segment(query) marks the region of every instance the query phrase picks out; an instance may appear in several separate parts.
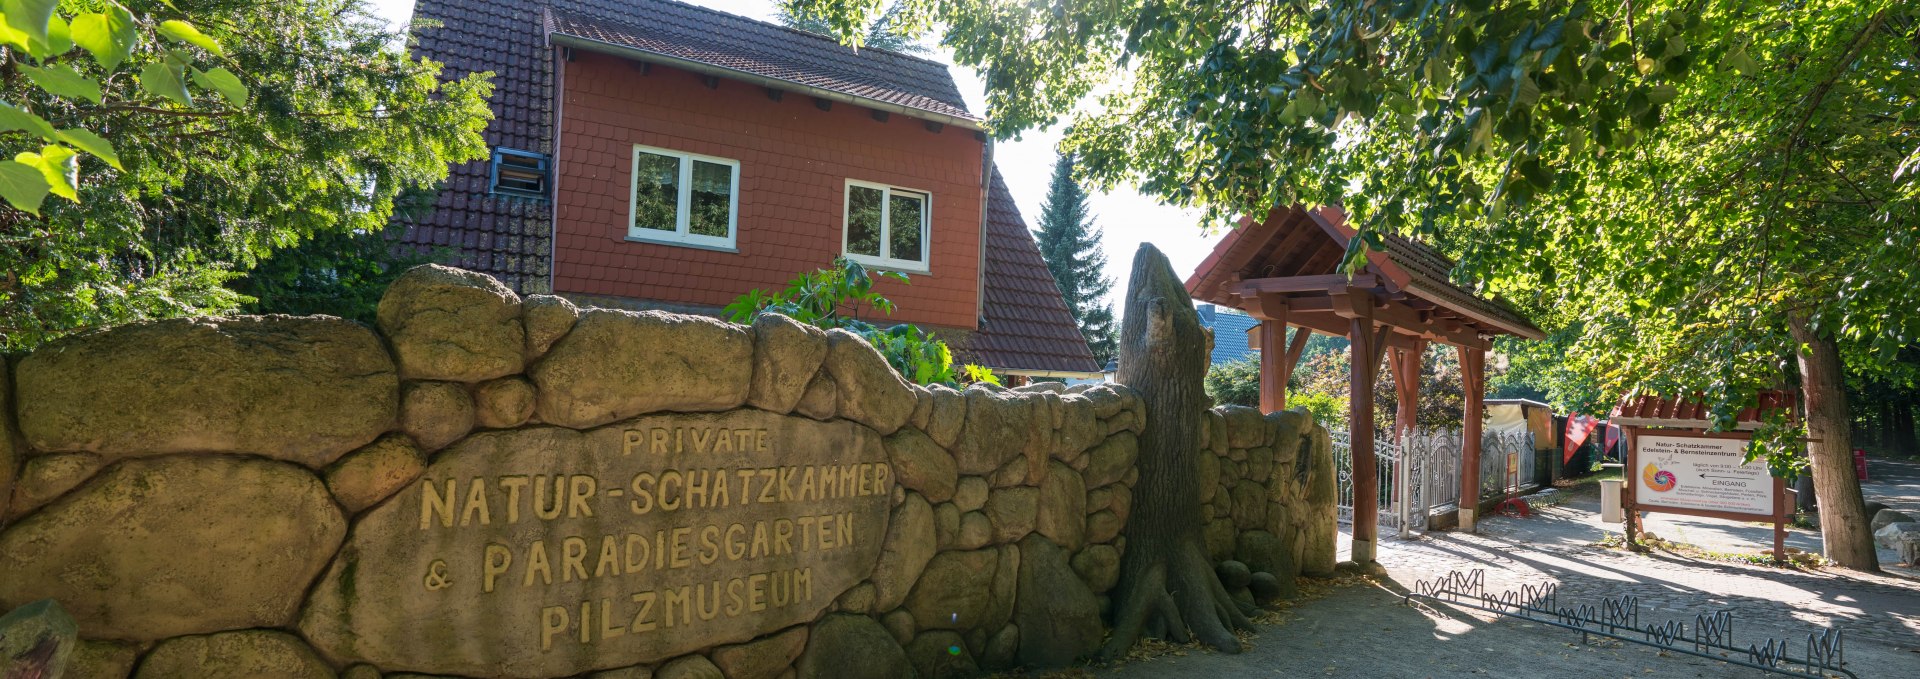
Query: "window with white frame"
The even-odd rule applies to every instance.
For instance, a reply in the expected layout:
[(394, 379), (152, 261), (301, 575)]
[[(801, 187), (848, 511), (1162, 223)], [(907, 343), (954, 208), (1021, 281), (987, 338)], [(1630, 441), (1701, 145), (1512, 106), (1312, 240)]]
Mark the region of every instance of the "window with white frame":
[(738, 161), (650, 147), (635, 145), (633, 157), (629, 239), (733, 250), (736, 240), (740, 167)]
[(885, 268), (919, 272), (928, 272), (928, 250), (930, 215), (930, 193), (856, 180), (847, 180), (843, 251), (848, 258), (861, 263)]

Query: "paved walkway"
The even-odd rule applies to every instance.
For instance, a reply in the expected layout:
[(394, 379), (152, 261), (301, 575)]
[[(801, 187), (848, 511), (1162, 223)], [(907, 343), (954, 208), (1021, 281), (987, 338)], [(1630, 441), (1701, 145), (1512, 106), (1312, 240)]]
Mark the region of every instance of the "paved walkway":
[[(1828, 626), (1845, 629), (1847, 668), (1862, 678), (1920, 677), (1920, 577), (1898, 567), (1883, 575), (1835, 569), (1798, 571), (1694, 559), (1669, 553), (1636, 554), (1594, 546), (1617, 526), (1597, 522), (1598, 499), (1590, 490), (1528, 518), (1488, 517), (1476, 535), (1448, 532), (1381, 542), (1379, 560), (1390, 575), (1378, 585), (1345, 588), (1293, 608), (1286, 623), (1264, 628), (1245, 653), (1231, 656), (1197, 651), (1098, 670), (1101, 678), (1315, 676), (1346, 678), (1514, 676), (1569, 677), (1759, 677), (1755, 670), (1619, 642), (1581, 644), (1578, 633), (1522, 620), (1496, 618), (1454, 607), (1416, 608), (1401, 605), (1399, 595), (1419, 582), (1456, 570), (1485, 569), (1486, 588), (1493, 594), (1525, 584), (1559, 583), (1559, 605), (1571, 606), (1629, 593), (1639, 596), (1642, 626), (1675, 618), (1691, 624), (1696, 614), (1725, 610), (1734, 612), (1735, 646), (1783, 638), (1796, 656), (1803, 654), (1806, 633)], [(1702, 520), (1669, 521), (1657, 514), (1651, 529), (1669, 539), (1699, 543), (1714, 551), (1757, 552), (1769, 545), (1771, 526)], [(1894, 506), (1920, 510), (1920, 464), (1876, 463), (1868, 495)], [(1817, 552), (1817, 535), (1798, 530), (1790, 544)]]

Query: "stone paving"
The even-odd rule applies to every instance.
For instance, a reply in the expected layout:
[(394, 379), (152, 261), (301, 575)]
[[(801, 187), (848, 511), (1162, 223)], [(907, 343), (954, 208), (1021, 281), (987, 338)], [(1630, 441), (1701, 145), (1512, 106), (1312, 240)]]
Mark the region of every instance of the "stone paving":
[[(1444, 532), (1381, 541), (1378, 558), (1389, 574), (1378, 585), (1346, 588), (1293, 608), (1286, 623), (1263, 629), (1246, 653), (1231, 656), (1197, 651), (1099, 670), (1100, 677), (1322, 676), (1340, 678), (1494, 676), (1589, 677), (1759, 677), (1755, 670), (1618, 642), (1581, 644), (1578, 633), (1528, 621), (1498, 618), (1454, 607), (1403, 607), (1397, 595), (1428, 579), (1456, 570), (1485, 569), (1486, 588), (1493, 594), (1525, 584), (1559, 583), (1559, 605), (1597, 604), (1603, 597), (1637, 594), (1642, 626), (1676, 618), (1691, 625), (1696, 614), (1728, 609), (1735, 615), (1735, 646), (1785, 639), (1795, 656), (1803, 653), (1807, 633), (1830, 625), (1845, 630), (1847, 668), (1862, 678), (1920, 677), (1920, 576), (1897, 566), (1880, 575), (1837, 569), (1798, 571), (1699, 559), (1663, 552), (1641, 555), (1595, 545), (1618, 525), (1599, 523), (1597, 494), (1590, 488), (1528, 518), (1486, 517), (1475, 534)], [(1714, 551), (1755, 552), (1765, 549), (1771, 527), (1737, 522), (1666, 522), (1657, 514), (1651, 528), (1673, 539), (1698, 540)], [(1875, 481), (1864, 486), (1869, 496), (1901, 509), (1920, 509), (1920, 464), (1875, 462)], [(1819, 535), (1799, 530), (1790, 544), (1817, 551)]]

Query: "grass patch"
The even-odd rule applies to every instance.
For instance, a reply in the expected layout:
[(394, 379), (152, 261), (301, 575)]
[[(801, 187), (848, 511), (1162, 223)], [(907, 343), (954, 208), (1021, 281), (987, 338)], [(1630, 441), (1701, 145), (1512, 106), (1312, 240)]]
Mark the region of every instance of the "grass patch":
[(1770, 552), (1727, 552), (1704, 549), (1695, 545), (1667, 540), (1651, 534), (1642, 534), (1638, 545), (1628, 545), (1622, 534), (1610, 533), (1592, 546), (1604, 549), (1644, 554), (1657, 550), (1694, 559), (1798, 570), (1818, 570), (1828, 566), (1832, 563), (1822, 555), (1793, 548), (1786, 548), (1786, 561), (1777, 561)]

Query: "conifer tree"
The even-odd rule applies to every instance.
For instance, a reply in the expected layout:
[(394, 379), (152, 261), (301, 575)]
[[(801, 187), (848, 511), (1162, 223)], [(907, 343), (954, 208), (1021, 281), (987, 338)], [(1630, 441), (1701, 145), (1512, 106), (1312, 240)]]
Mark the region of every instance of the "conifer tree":
[(1077, 157), (1064, 153), (1057, 161), (1047, 196), (1042, 206), (1036, 238), (1049, 270), (1097, 360), (1103, 365), (1114, 356), (1115, 343), (1112, 308), (1104, 300), (1113, 282), (1103, 274), (1107, 259), (1100, 247), (1102, 230), (1094, 226), (1086, 193), (1073, 176)]

